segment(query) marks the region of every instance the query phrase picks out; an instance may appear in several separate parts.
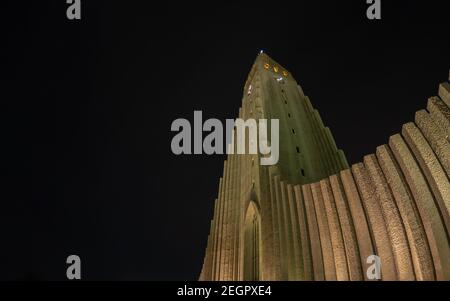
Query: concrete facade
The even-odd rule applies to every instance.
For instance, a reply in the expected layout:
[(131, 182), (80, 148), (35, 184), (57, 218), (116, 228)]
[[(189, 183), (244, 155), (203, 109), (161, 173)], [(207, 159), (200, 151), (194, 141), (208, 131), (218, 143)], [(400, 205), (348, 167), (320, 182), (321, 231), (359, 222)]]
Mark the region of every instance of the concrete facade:
[(251, 70), (244, 88), (240, 118), (269, 119), (277, 118), (280, 122), (280, 160), (274, 166), (260, 166), (259, 155), (243, 154), (230, 154), (225, 162), (223, 175), (220, 179), (200, 280), (366, 280), (367, 258), (371, 255), (378, 255), (381, 260), (382, 280), (450, 280), (450, 249), (449, 244), (450, 222), (450, 85), (446, 82), (439, 86), (438, 96), (429, 98), (427, 109), (417, 112), (414, 122), (403, 125), (401, 133), (391, 136), (388, 143), (377, 148), (374, 153), (364, 157), (362, 162), (349, 166), (342, 151), (337, 148), (329, 129), (323, 125), (319, 114), (290, 73), (263, 52), (257, 58)]

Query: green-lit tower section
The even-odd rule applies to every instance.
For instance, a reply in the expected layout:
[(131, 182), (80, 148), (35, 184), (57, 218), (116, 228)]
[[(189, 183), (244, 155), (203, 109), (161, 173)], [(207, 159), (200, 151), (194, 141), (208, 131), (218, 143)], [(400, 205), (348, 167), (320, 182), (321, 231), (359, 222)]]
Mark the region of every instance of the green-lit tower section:
[(288, 182), (305, 184), (317, 181), (348, 167), (347, 162), (342, 150), (338, 150), (329, 129), (324, 126), (317, 110), (313, 108), (310, 101), (289, 71), (273, 60), (268, 55), (261, 53), (257, 58), (245, 85), (242, 108), (242, 118), (256, 118), (278, 119), (280, 124), (280, 157), (277, 166), (277, 171), (282, 178)]

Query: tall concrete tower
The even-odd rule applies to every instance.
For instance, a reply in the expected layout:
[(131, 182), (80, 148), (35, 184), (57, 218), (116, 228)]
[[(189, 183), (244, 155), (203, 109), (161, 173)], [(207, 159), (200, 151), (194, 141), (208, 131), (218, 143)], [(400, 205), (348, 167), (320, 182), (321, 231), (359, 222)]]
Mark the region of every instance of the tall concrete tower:
[[(242, 105), (238, 116), (243, 119), (279, 119), (280, 127), (279, 133), (280, 149), (278, 164), (271, 166), (263, 166), (259, 164), (259, 155), (246, 155), (230, 154), (224, 164), (224, 173), (219, 182), (219, 196), (215, 203), (215, 212), (211, 227), (204, 270), (201, 278), (219, 280), (250, 279), (299, 279), (302, 267), (302, 263), (292, 262), (299, 254), (288, 254), (291, 250), (289, 246), (293, 243), (291, 230), (292, 218), (298, 219), (295, 215), (290, 216), (291, 210), (297, 210), (291, 195), (280, 188), (283, 183), (305, 184), (317, 181), (348, 167), (343, 151), (337, 149), (329, 129), (324, 126), (318, 113), (313, 107), (289, 71), (262, 52), (256, 59), (244, 87)], [(291, 185), (289, 193), (293, 193)]]
[(278, 119), (280, 124), (279, 135), (280, 154), (278, 163), (270, 166), (260, 165), (259, 154), (230, 154), (224, 164), (223, 175), (220, 179), (200, 280), (362, 280), (370, 278), (366, 271), (368, 259), (378, 256), (381, 260), (382, 272), (375, 276), (384, 280), (419, 280), (450, 279), (449, 219), (450, 213), (450, 137), (449, 84), (441, 84), (438, 97), (430, 98), (427, 111), (419, 111), (416, 117), (417, 126), (413, 123), (404, 125), (402, 133), (391, 137), (388, 145), (379, 146), (375, 154), (364, 157), (364, 163), (354, 164), (350, 169), (342, 151), (338, 150), (329, 129), (324, 126), (319, 115), (290, 72), (262, 52), (254, 63), (244, 87), (242, 105), (238, 116), (243, 119)]

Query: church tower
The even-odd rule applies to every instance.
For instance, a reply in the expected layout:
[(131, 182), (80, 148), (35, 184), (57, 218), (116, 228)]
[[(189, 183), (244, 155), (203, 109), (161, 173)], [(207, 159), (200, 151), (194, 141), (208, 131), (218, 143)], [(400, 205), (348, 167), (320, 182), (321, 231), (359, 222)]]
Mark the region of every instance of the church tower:
[(292, 196), (294, 192), (291, 185), (285, 190), (287, 184), (305, 184), (317, 181), (348, 167), (343, 151), (338, 150), (329, 129), (323, 125), (321, 118), (289, 71), (264, 53), (260, 53), (256, 58), (244, 87), (242, 105), (239, 112), (239, 119), (279, 119), (279, 160), (276, 165), (268, 166), (259, 165), (259, 154), (229, 154), (224, 164), (224, 175), (219, 181), (219, 191), (209, 237), (204, 269), (201, 278), (211, 280), (243, 280), (300, 279), (303, 267), (302, 263), (298, 262), (300, 254), (293, 253), (293, 238), (292, 223), (297, 221), (295, 201)]
[(375, 154), (365, 156), (363, 162), (349, 167), (343, 152), (337, 148), (329, 129), (323, 125), (321, 118), (290, 72), (262, 52), (257, 57), (245, 83), (239, 119), (279, 119), (279, 161), (274, 165), (260, 165), (260, 154), (229, 154), (224, 163), (223, 175), (220, 179), (200, 280), (372, 280), (366, 272), (368, 260), (375, 256), (380, 259), (382, 268), (378, 280), (450, 280), (450, 249), (449, 245), (450, 221), (450, 108), (450, 85), (446, 83), (440, 85), (439, 96), (429, 98), (427, 109), (417, 112), (415, 122), (403, 125), (402, 133), (390, 137), (389, 144), (378, 147)]

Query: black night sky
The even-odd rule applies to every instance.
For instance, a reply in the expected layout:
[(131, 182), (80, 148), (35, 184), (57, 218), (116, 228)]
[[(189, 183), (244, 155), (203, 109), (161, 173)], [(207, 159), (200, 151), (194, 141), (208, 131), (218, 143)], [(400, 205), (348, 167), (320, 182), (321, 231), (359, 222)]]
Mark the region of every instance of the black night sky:
[[(195, 280), (199, 275), (224, 159), (223, 155), (176, 156), (171, 153), (171, 122), (178, 117), (193, 120), (193, 110), (202, 110), (205, 118), (231, 119), (237, 116), (245, 80), (258, 52), (262, 49), (291, 72), (318, 110), (351, 163), (357, 162), (401, 129), (401, 124), (413, 120), (415, 111), (426, 108), (427, 98), (437, 94), (438, 84), (447, 79), (450, 67), (449, 11), (435, 1), (382, 1), (382, 21), (368, 21), (365, 1), (324, 1), (218, 2), (196, 3), (192, 1), (155, 3), (151, 1), (82, 1), (82, 17), (79, 22), (66, 19), (67, 4), (62, 0), (21, 2), (18, 16), (9, 22), (6, 36), (7, 66), (11, 68), (4, 93), (9, 120), (6, 137), (28, 144), (18, 151), (12, 151), (6, 167), (8, 181), (19, 180), (20, 184), (10, 186), (14, 194), (4, 199), (0, 215), (2, 223), (1, 279), (66, 280), (66, 257), (75, 254), (81, 256), (83, 280)], [(26, 172), (18, 172), (17, 166), (26, 166)], [(31, 205), (28, 183), (31, 174)]]

